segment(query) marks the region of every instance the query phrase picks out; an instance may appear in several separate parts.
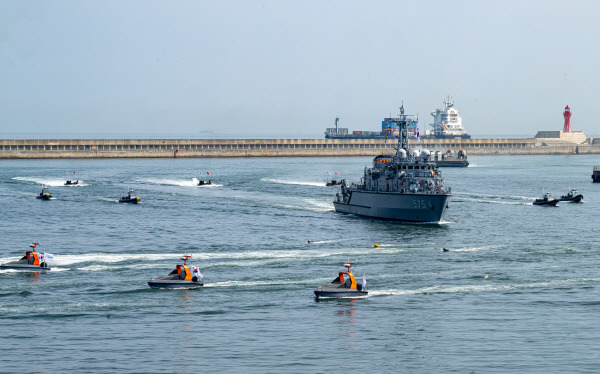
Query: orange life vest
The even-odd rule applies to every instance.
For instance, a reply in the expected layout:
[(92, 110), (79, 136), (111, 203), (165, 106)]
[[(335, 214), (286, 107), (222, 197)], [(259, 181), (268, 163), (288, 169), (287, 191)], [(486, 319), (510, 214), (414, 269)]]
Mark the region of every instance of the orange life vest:
[(186, 265), (177, 265), (178, 274), (180, 274), (180, 276), (183, 271), (185, 274), (185, 276), (183, 280), (191, 280), (192, 278), (191, 273), (188, 266)]
[(33, 257), (33, 264), (31, 265), (40, 265), (39, 257), (38, 256), (37, 252), (33, 251), (27, 251), (26, 254), (26, 256), (28, 260), (32, 257)]

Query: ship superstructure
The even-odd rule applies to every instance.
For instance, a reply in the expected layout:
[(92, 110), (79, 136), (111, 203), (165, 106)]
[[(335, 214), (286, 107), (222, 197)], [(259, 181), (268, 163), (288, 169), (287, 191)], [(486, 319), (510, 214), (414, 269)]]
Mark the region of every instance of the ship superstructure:
[(445, 107), (442, 109), (437, 109), (430, 114), (434, 117), (434, 123), (429, 125), (433, 127), (432, 131), (427, 131), (424, 138), (447, 138), (452, 139), (456, 138), (469, 139), (472, 137), (467, 134), (465, 130), (462, 126), (462, 119), (458, 111), (454, 106), (454, 103), (449, 96), (444, 102)]
[(381, 155), (374, 158), (372, 167), (365, 167), (363, 176), (359, 182), (350, 184), (346, 179), (342, 180), (341, 191), (337, 193), (334, 203), (335, 211), (370, 217), (413, 222), (441, 222), (448, 207), (448, 200), (451, 195), (451, 189), (443, 185), (442, 173), (432, 157), (430, 152), (426, 150), (411, 152), (408, 140), (408, 128), (417, 121), (404, 114), (403, 105), (398, 117), (393, 120), (398, 129), (398, 144), (394, 155)]

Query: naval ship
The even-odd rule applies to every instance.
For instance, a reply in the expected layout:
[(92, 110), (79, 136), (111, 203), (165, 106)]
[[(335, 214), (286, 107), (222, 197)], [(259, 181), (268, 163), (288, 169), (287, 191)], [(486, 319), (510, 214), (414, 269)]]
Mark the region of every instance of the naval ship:
[(341, 191), (337, 193), (334, 202), (335, 211), (369, 217), (412, 222), (439, 222), (443, 220), (451, 193), (451, 188), (444, 186), (441, 171), (427, 150), (410, 152), (407, 127), (414, 125), (415, 120), (404, 114), (403, 105), (400, 109), (400, 115), (393, 120), (399, 129), (398, 142), (395, 155), (389, 156), (381, 155), (374, 158), (372, 168), (365, 167), (364, 174), (359, 183), (350, 184), (346, 179), (342, 180)]

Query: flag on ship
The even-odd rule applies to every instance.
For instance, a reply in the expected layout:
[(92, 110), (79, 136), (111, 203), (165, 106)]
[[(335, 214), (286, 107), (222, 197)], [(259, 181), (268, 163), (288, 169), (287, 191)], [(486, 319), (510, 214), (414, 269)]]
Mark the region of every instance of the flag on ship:
[(200, 272), (196, 267), (194, 267), (193, 272), (198, 279), (202, 279), (203, 277), (203, 276)]

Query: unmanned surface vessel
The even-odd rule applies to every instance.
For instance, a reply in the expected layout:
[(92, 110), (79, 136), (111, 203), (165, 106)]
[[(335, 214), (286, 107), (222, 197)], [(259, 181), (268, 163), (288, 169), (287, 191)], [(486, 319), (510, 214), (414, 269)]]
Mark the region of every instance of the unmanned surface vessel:
[(131, 203), (135, 204), (139, 203), (140, 199), (139, 197), (133, 195), (135, 194), (134, 190), (129, 190), (128, 195), (124, 196), (119, 199), (119, 203)]
[(410, 152), (407, 129), (415, 120), (409, 119), (401, 106), (399, 117), (393, 120), (399, 129), (397, 152), (391, 156), (381, 155), (374, 158), (372, 168), (365, 167), (364, 174), (359, 183), (349, 184), (346, 179), (342, 179), (341, 191), (337, 193), (334, 202), (335, 211), (370, 217), (411, 222), (432, 222), (437, 223), (443, 220), (451, 193), (451, 188), (443, 186), (443, 180), (441, 171), (427, 150)]
[(576, 189), (571, 189), (567, 194), (562, 196), (559, 200), (560, 201), (564, 201), (569, 202), (578, 203), (582, 201), (583, 197)]
[(314, 292), (316, 298), (349, 298), (367, 296), (368, 294), (366, 287), (366, 278), (363, 277), (363, 281), (362, 284), (358, 284), (354, 276), (350, 271), (350, 267), (357, 264), (354, 262), (348, 262), (343, 265), (347, 268), (347, 271), (340, 271), (338, 277), (331, 282), (315, 289)]
[(195, 266), (192, 272), (186, 262), (193, 256), (185, 254), (181, 258), (184, 264), (177, 264), (175, 269), (167, 276), (148, 280), (148, 285), (152, 288), (200, 288), (205, 284), (202, 282), (203, 276)]
[(536, 198), (532, 205), (551, 206), (557, 206), (559, 200), (553, 198), (551, 193), (547, 192), (549, 193), (545, 193), (543, 198), (537, 199)]
[(9, 269), (31, 271), (47, 271), (51, 269), (48, 264), (44, 255), (39, 255), (36, 251), (36, 247), (40, 245), (40, 242), (35, 242), (30, 245), (31, 250), (26, 252), (25, 256), (23, 256), (20, 260), (16, 261), (8, 262), (0, 265), (0, 270), (5, 269)]

